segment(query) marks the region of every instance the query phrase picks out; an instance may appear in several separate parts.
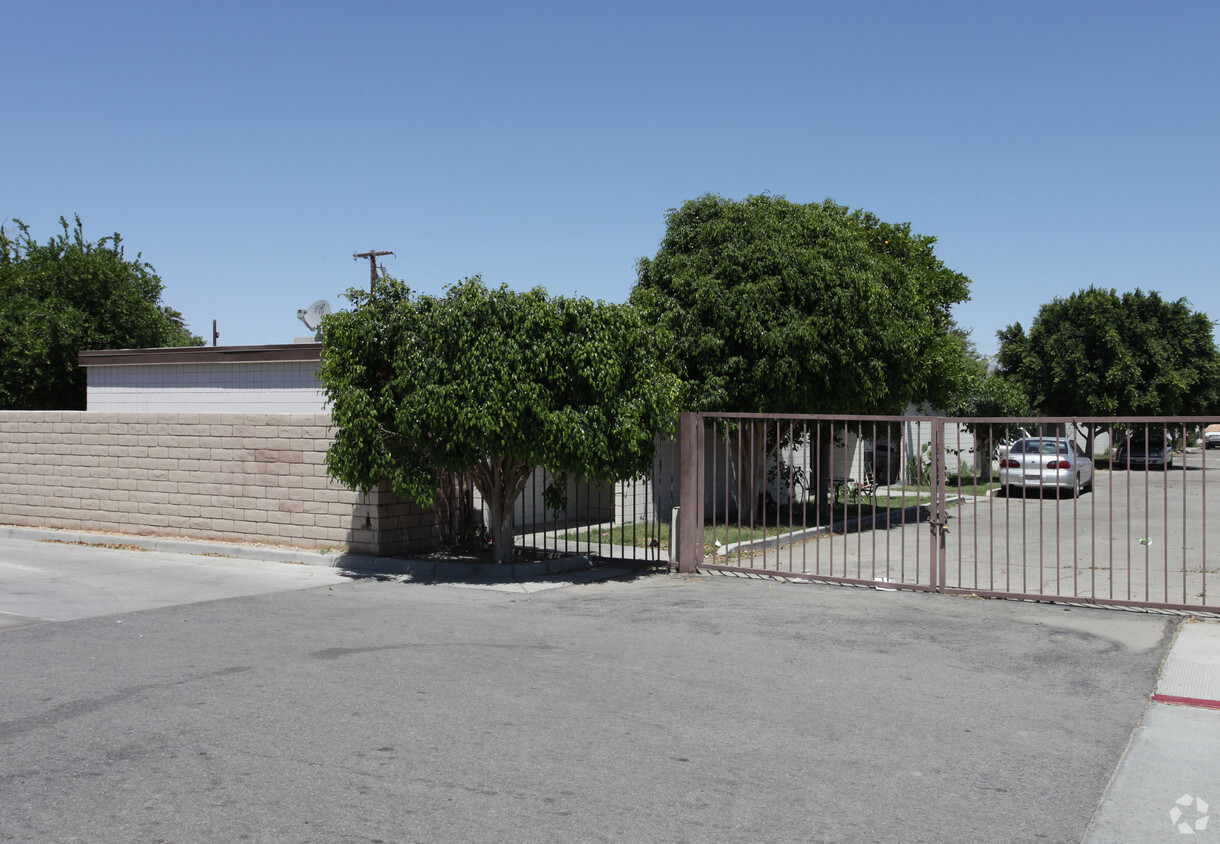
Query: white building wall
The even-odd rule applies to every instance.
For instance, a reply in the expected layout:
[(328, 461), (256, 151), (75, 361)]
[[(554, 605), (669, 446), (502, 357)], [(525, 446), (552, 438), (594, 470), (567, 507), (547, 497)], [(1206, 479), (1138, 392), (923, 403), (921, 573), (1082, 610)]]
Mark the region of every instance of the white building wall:
[(289, 361), (283, 362), (233, 363), (152, 364), (89, 367), (87, 410), (105, 412), (213, 412), (236, 413), (327, 413), (324, 395), (317, 378), (318, 361)]

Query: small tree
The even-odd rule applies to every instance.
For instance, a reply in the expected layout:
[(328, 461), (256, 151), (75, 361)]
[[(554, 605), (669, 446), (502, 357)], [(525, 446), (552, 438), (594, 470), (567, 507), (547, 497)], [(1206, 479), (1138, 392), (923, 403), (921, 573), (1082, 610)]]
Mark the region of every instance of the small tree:
[(564, 483), (568, 474), (606, 482), (644, 475), (652, 466), (656, 435), (674, 424), (676, 382), (658, 365), (653, 335), (633, 310), (623, 305), (549, 296), (540, 287), (525, 293), (488, 289), (475, 277), (452, 286), (444, 297), (417, 296), (393, 278), (380, 281), (372, 294), (353, 289), (347, 294), (355, 308), (323, 318), (321, 378), (334, 420), (335, 438), (326, 458), (329, 474), (351, 487), (367, 491), (386, 479), (397, 493), (431, 507), (440, 470), (468, 472), (489, 509), (496, 562), (512, 560), (514, 505), (535, 467), (544, 466), (554, 478), (544, 494), (549, 507), (562, 508)]
[(171, 341), (166, 345), (181, 347), (200, 346), (206, 343), (201, 336), (193, 334), (189, 329), (182, 313), (168, 306), (162, 306), (162, 312), (171, 326)]
[[(997, 372), (981, 372), (973, 379), (966, 393), (949, 413), (953, 416), (972, 417), (1020, 417), (1032, 415), (1032, 410), (1028, 398), (1020, 384), (1013, 379)], [(980, 482), (989, 482), (992, 477), (992, 463), (998, 453), (1002, 440), (1018, 435), (1020, 429), (1014, 425), (991, 425), (965, 424), (965, 428), (973, 435), (975, 456), (974, 469)]]
[(73, 228), (61, 217), (62, 234), (41, 245), (33, 239), (26, 224), (16, 220), (12, 233), (0, 227), (0, 409), (38, 410), (86, 408), (86, 376), (77, 363), (80, 350), (202, 345), (202, 339), (189, 333), (178, 312), (161, 305), (162, 282), (148, 262), (125, 259), (121, 236), (117, 233), (93, 243), (85, 240), (79, 217)]

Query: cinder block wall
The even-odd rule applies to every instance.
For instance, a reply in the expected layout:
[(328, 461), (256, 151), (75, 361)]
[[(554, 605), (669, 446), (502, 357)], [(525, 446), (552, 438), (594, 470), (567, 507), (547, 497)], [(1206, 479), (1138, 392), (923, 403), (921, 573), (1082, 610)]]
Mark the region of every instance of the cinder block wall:
[(268, 543), (368, 554), (399, 554), (434, 546), (441, 541), (449, 520), (443, 506), (427, 512), (381, 488), (362, 496), (327, 478), (323, 461), (330, 442), (328, 414), (142, 413), (0, 411), (0, 524), (110, 531), (132, 534)]

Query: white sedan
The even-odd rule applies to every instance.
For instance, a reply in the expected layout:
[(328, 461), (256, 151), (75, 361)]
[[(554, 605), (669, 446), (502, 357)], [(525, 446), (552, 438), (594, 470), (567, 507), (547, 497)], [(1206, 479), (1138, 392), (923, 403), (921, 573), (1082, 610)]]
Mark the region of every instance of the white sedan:
[(1000, 464), (1000, 483), (1009, 494), (1018, 490), (1047, 488), (1070, 491), (1074, 498), (1092, 487), (1094, 469), (1092, 460), (1086, 456), (1074, 440), (1062, 437), (1031, 437), (1019, 440), (1011, 446)]

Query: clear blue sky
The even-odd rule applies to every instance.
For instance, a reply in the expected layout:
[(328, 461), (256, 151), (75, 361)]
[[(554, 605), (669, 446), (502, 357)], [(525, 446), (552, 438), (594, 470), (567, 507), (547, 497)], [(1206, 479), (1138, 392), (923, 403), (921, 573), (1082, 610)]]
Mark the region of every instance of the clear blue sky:
[(1217, 271), (1220, 132), (1220, 4), (1213, 2), (681, 2), (551, 3), (71, 2), (5, 4), (0, 68), (5, 84), (0, 218), (23, 218), (40, 241), (55, 232), (58, 217), (79, 214), (91, 239), (116, 231), (162, 275), (166, 301), (206, 337), (215, 318), (226, 346), (286, 342), (307, 333), (295, 310), (368, 282), (367, 264), (352, 261), (355, 251), (394, 250), (388, 271), (425, 293), (477, 272), (489, 282), (623, 302), (635, 280), (634, 261), (658, 248), (666, 210), (709, 191), (733, 198), (768, 191), (802, 203), (832, 199), (936, 237), (941, 260), (972, 279), (972, 300), (955, 311), (984, 353), (993, 353), (997, 330), (1017, 320), (1028, 326), (1041, 303), (1090, 285), (1157, 290), (1220, 319)]

